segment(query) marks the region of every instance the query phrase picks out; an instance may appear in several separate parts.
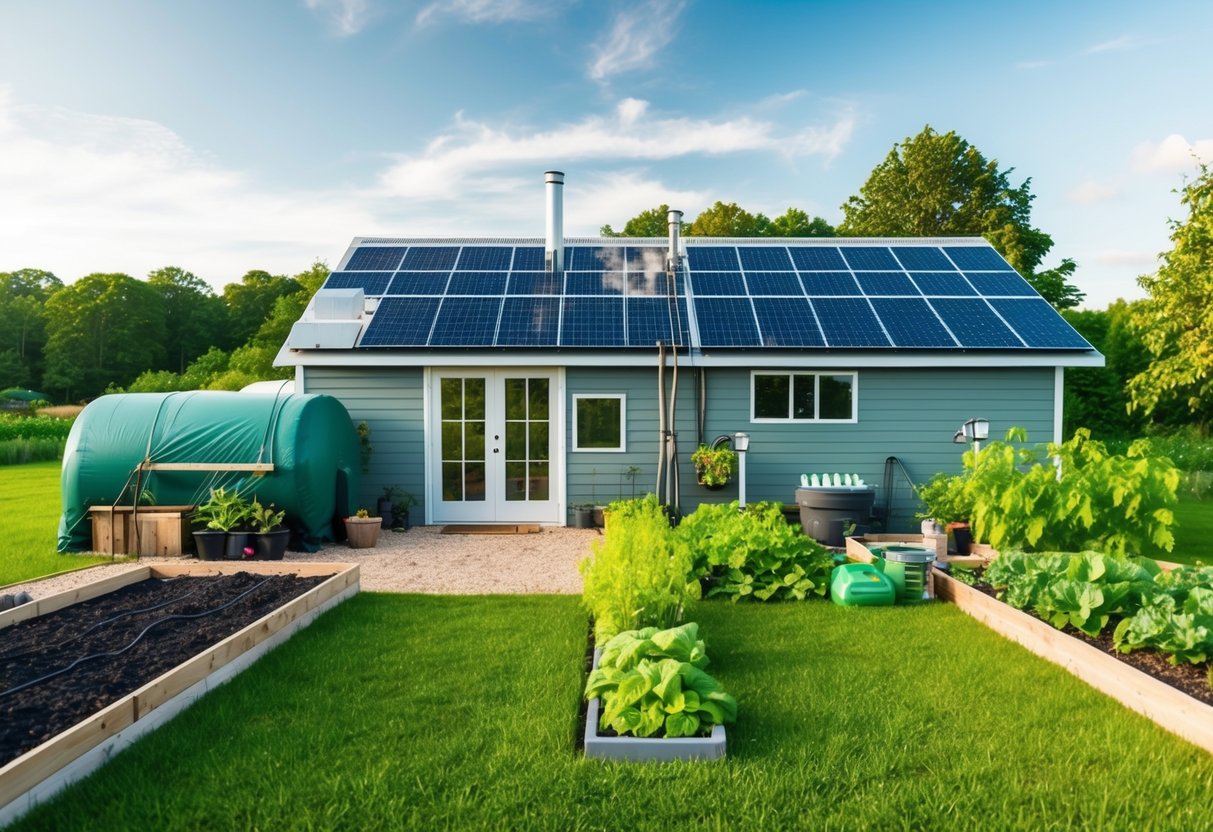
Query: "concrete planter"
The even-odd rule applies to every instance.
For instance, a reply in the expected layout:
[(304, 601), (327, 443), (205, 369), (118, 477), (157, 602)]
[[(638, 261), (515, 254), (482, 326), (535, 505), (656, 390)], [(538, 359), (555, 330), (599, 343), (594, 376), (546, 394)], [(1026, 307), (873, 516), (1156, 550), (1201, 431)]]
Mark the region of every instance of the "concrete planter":
[(349, 547), (357, 549), (372, 548), (376, 546), (381, 526), (381, 517), (357, 517), (345, 517), (345, 523)]

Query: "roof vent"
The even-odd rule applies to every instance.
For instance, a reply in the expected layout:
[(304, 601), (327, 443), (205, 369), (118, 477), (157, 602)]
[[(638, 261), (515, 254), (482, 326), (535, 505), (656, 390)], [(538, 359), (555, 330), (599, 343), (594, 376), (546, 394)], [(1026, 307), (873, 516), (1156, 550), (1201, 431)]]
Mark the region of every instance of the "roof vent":
[(545, 256), (546, 268), (549, 273), (558, 274), (563, 273), (564, 261), (563, 207), (563, 193), (564, 173), (559, 171), (546, 171), (544, 175), (546, 188), (546, 227)]
[(671, 209), (668, 213), (669, 248), (667, 258), (667, 268), (671, 271), (677, 271), (680, 254), (680, 235), (683, 212), (679, 210)]

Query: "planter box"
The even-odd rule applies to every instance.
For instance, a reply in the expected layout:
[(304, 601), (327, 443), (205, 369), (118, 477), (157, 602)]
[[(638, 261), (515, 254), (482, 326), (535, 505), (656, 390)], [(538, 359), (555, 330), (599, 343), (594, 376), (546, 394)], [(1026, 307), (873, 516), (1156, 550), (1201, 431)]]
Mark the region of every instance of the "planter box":
[[(726, 733), (723, 725), (715, 725), (709, 737), (644, 738), (627, 736), (600, 736), (598, 732), (601, 702), (596, 697), (588, 702), (584, 740), (584, 753), (587, 758), (634, 762), (686, 760), (710, 760), (723, 759), (726, 755)], [(597, 667), (600, 651), (595, 650), (593, 666)]]
[(868, 546), (873, 545), (879, 546), (902, 545), (935, 549), (937, 563), (958, 563), (984, 567), (992, 559), (998, 556), (998, 552), (986, 544), (973, 544), (969, 556), (955, 556), (946, 554), (946, 535), (908, 534), (869, 534), (862, 537), (852, 537), (846, 539), (846, 553), (851, 560), (868, 563), (872, 561), (872, 554)]
[(196, 508), (191, 506), (154, 506), (140, 507), (137, 514), (132, 506), (92, 506), (89, 510), (93, 533), (92, 551), (108, 554), (136, 554), (140, 556), (181, 556), (190, 551), (192, 542), (190, 524), (186, 516)]
[(935, 569), (934, 579), (937, 597), (952, 602), (960, 609), (1000, 634), (1020, 644), (1037, 655), (1063, 667), (1088, 684), (1155, 722), (1165, 729), (1213, 754), (1213, 708), (1030, 615), (955, 580)]
[(336, 573), (333, 577), (41, 745), (0, 768), (0, 828), (75, 781), (86, 776), (143, 735), (165, 723), (212, 688), (229, 680), (324, 612), (359, 592), (359, 566), (345, 563), (190, 562), (143, 567), (63, 593), (42, 598), (0, 614), (0, 632), (12, 624), (43, 615), (146, 579), (235, 573), (317, 575)]

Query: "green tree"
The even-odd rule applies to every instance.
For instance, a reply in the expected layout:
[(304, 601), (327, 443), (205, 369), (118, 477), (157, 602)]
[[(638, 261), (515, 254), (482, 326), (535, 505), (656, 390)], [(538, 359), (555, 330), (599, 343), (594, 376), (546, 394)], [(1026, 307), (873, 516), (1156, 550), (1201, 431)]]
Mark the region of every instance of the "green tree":
[(989, 160), (954, 131), (939, 135), (928, 124), (921, 133), (894, 146), (884, 161), (875, 168), (858, 193), (843, 204), (844, 220), (838, 230), (840, 234), (862, 236), (982, 236), (1053, 305), (1059, 309), (1075, 307), (1085, 295), (1067, 281), (1076, 266), (1068, 259), (1052, 270), (1037, 272), (1054, 242), (1049, 235), (1031, 225), (1031, 178), (1014, 188), (1009, 181), (1014, 168), (999, 170), (997, 160)]
[(40, 388), (43, 365), (43, 356), (46, 340), (44, 307), (48, 298), (63, 287), (62, 282), (51, 272), (35, 269), (22, 269), (9, 273), (0, 273), (0, 353), (12, 353), (7, 359), (0, 363), (0, 388), (12, 385), (25, 385)]
[(124, 274), (93, 273), (54, 293), (46, 303), (47, 348), (44, 386), (62, 394), (65, 400), (97, 395), (110, 386), (127, 384), (144, 370), (157, 365), (162, 359), (164, 328), (159, 295), (147, 284)]
[(615, 232), (609, 224), (602, 227), (601, 236), (644, 237), (666, 237), (668, 233), (668, 218), (669, 206), (664, 203), (657, 207), (647, 210), (628, 220), (621, 232)]
[(160, 296), (166, 333), (164, 353), (165, 363), (161, 368), (181, 374), (191, 362), (210, 348), (222, 342), (227, 320), (226, 306), (207, 283), (191, 273), (173, 265), (149, 273), (147, 282)]
[[(687, 236), (730, 236), (827, 237), (836, 235), (833, 227), (821, 217), (810, 217), (805, 211), (790, 207), (785, 214), (772, 221), (761, 213), (752, 214), (733, 203), (718, 202), (694, 220), (684, 224), (683, 233)], [(622, 231), (616, 231), (608, 224), (601, 227), (600, 235), (604, 237), (667, 237), (669, 205), (663, 204), (655, 208), (644, 211), (627, 221)]]
[(768, 232), (770, 236), (785, 237), (831, 237), (836, 235), (835, 229), (824, 219), (818, 216), (810, 217), (805, 211), (790, 206), (784, 214), (771, 220)]
[(225, 285), (222, 296), (228, 313), (229, 324), (225, 346), (229, 348), (237, 347), (245, 343), (254, 335), (270, 314), (278, 298), (298, 291), (301, 287), (296, 280), (282, 276), (274, 276), (262, 270), (251, 270), (242, 277), (241, 282)]
[(1149, 296), (1137, 309), (1134, 319), (1150, 357), (1149, 368), (1130, 379), (1129, 388), (1132, 406), (1150, 414), (1171, 397), (1179, 400), (1201, 425), (1207, 425), (1213, 412), (1213, 294), (1213, 171), (1202, 163), (1199, 176), (1182, 188), (1180, 202), (1189, 209), (1187, 219), (1171, 221), (1173, 249), (1161, 255), (1162, 264), (1156, 273), (1139, 277), (1138, 282)]
[(1129, 379), (1144, 369), (1148, 363), (1148, 357), (1139, 335), (1132, 326), (1132, 305), (1119, 299), (1104, 310), (1065, 310), (1062, 316), (1098, 350), (1105, 355), (1105, 367), (1068, 367), (1065, 372), (1064, 435), (1073, 435), (1076, 430), (1085, 427), (1098, 439), (1131, 438), (1141, 435), (1144, 425), (1142, 414), (1129, 412), (1126, 385)]
[(770, 227), (771, 222), (763, 213), (751, 214), (736, 204), (717, 201), (714, 205), (704, 210), (688, 226), (685, 231), (687, 236), (711, 237), (752, 237), (765, 236)]

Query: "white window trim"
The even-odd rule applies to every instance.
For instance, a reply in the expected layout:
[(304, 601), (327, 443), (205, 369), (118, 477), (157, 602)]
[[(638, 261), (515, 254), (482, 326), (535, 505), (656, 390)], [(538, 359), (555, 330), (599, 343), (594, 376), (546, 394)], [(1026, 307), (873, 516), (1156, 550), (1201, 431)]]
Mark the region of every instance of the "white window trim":
[[(626, 393), (579, 393), (573, 395), (572, 420), (572, 448), (573, 452), (598, 453), (626, 453), (627, 421), (626, 412), (627, 406), (626, 402), (627, 398)], [(583, 399), (616, 399), (620, 401), (620, 446), (616, 448), (589, 447), (583, 448), (578, 445), (578, 402)]]
[[(750, 422), (761, 424), (853, 424), (858, 422), (859, 383), (859, 374), (857, 370), (805, 369), (766, 369), (751, 371), (750, 400)], [(851, 417), (844, 419), (830, 419), (814, 418), (810, 419), (757, 417), (755, 413), (755, 384), (757, 375), (781, 375), (790, 377), (796, 375), (814, 375), (814, 399), (815, 407), (820, 407), (819, 376), (842, 376), (849, 375), (851, 379), (852, 398)], [(795, 385), (789, 383), (789, 397)], [(792, 412), (791, 401), (789, 400), (788, 413)]]

